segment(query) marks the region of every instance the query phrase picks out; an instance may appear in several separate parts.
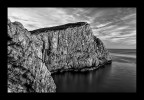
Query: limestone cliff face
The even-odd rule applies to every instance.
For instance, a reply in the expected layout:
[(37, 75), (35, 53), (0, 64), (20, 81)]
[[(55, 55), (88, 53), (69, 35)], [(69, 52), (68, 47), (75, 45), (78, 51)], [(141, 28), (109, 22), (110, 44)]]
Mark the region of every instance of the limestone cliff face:
[(54, 27), (38, 29), (39, 30), (30, 31), (30, 32), (25, 29), (21, 23), (17, 22), (13, 22), (13, 24), (9, 19), (8, 22), (8, 26), (7, 24), (8, 30), (8, 74), (8, 92), (55, 92), (56, 88), (55, 84), (51, 76), (51, 73), (66, 71), (81, 71), (92, 70), (97, 68), (106, 63), (110, 63), (112, 60), (107, 49), (104, 46), (104, 45), (100, 39), (93, 35), (92, 31), (89, 24), (84, 22), (72, 23), (64, 25)]
[(100, 39), (93, 35), (92, 30), (89, 24), (85, 22), (79, 22), (77, 23), (72, 23), (60, 26), (55, 27), (38, 29), (33, 31), (30, 31), (32, 35), (33, 35), (42, 39), (40, 40), (43, 41), (44, 45), (43, 52), (44, 61), (47, 67), (51, 73), (57, 72), (58, 71), (62, 72), (63, 71), (73, 70), (78, 71), (82, 71), (95, 69), (97, 68), (101, 65), (111, 62), (111, 56), (110, 56), (108, 51), (104, 46), (104, 45)]
[(43, 60), (41, 49), (43, 48), (43, 42), (38, 39), (37, 37), (33, 36), (31, 36), (30, 32), (29, 32), (25, 29), (21, 23), (17, 22), (11, 23), (10, 19), (9, 21), (8, 19), (8, 26), (7, 24), (8, 30), (8, 43), (7, 41), (8, 47), (8, 92), (55, 92), (56, 87), (54, 82), (51, 76), (51, 74), (45, 65), (44, 61)]

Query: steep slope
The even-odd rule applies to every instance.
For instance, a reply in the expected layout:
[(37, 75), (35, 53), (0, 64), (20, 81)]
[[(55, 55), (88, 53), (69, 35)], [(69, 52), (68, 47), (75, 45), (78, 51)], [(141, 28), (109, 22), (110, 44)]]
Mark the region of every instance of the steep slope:
[(43, 43), (36, 38), (38, 37), (32, 37), (30, 33), (25, 29), (21, 23), (17, 22), (11, 23), (10, 19), (9, 21), (8, 19), (8, 26), (7, 24), (8, 30), (8, 71), (8, 92), (55, 92), (56, 87), (54, 82), (51, 76), (51, 74), (45, 65), (44, 61), (43, 63), (41, 48), (42, 50)]

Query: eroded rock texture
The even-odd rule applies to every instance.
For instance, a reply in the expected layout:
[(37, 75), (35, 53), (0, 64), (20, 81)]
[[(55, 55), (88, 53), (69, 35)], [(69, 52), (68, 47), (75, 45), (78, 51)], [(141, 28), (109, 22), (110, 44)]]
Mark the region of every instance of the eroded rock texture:
[(109, 53), (100, 39), (93, 35), (92, 31), (89, 24), (84, 22), (72, 23), (64, 25), (48, 28), (44, 28), (28, 32), (21, 23), (17, 22), (13, 22), (13, 24), (9, 19), (8, 21), (8, 92), (55, 92), (56, 88), (55, 84), (51, 76), (51, 73), (66, 71), (82, 71), (91, 70), (95, 69), (104, 64), (107, 63), (111, 62), (111, 57)]
[(46, 65), (50, 72), (53, 73), (58, 71), (62, 72), (63, 71), (73, 70), (78, 71), (92, 70), (95, 69), (104, 64), (107, 63), (111, 62), (111, 58), (109, 54), (101, 40), (93, 35), (92, 31), (89, 24), (84, 22), (79, 22), (77, 23), (72, 23), (60, 26), (48, 28), (44, 28), (32, 31), (30, 32), (34, 35), (41, 38), (44, 44), (43, 52), (44, 58), (43, 58)]
[(54, 82), (51, 76), (51, 74), (45, 65), (43, 58), (42, 52), (43, 48), (43, 43), (42, 41), (38, 39), (38, 37), (32, 35), (25, 29), (21, 23), (17, 22), (10, 23), (12, 22), (9, 19), (8, 21), (8, 26), (7, 24), (8, 30), (8, 72), (8, 92), (50, 92), (55, 92), (56, 87)]

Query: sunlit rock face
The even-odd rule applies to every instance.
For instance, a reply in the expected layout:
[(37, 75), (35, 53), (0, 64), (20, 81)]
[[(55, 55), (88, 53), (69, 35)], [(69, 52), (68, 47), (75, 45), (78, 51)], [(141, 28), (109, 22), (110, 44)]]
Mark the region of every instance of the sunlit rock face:
[(56, 88), (55, 84), (51, 76), (51, 74), (45, 65), (44, 61), (43, 60), (42, 50), (44, 45), (43, 46), (43, 42), (36, 36), (31, 35), (29, 31), (28, 33), (28, 30), (24, 28), (22, 24), (18, 22), (14, 22), (12, 23), (8, 18), (8, 25), (7, 23), (8, 31), (8, 39), (7, 43), (8, 47), (8, 74), (8, 92), (12, 92), (16, 93), (21, 92), (27, 93), (28, 92), (55, 92)]
[(92, 70), (97, 68), (100, 66), (105, 64), (106, 63), (110, 63), (112, 59), (111, 58), (108, 51), (105, 47), (101, 40), (95, 36), (93, 34), (89, 24), (85, 22), (80, 22), (76, 23), (72, 23), (59, 26), (49, 28), (45, 28), (39, 29), (32, 31), (30, 31), (32, 35), (34, 35), (42, 40), (43, 42), (44, 47), (42, 52), (44, 61), (48, 69), (51, 73), (58, 72), (73, 70), (74, 71), (81, 71)]

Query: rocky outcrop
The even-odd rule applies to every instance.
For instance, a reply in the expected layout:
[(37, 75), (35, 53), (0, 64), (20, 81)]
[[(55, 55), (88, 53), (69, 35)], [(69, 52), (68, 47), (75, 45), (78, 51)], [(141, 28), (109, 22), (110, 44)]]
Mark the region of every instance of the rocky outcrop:
[(17, 22), (13, 22), (13, 24), (9, 19), (8, 21), (8, 75), (8, 92), (55, 92), (56, 88), (55, 84), (51, 76), (51, 73), (67, 71), (84, 71), (96, 69), (106, 63), (111, 63), (112, 60), (107, 49), (104, 46), (104, 45), (100, 39), (93, 35), (92, 31), (89, 24), (85, 22), (72, 23), (54, 27), (38, 29), (39, 30), (30, 31), (30, 32), (25, 29), (21, 23)]
[(8, 30), (8, 53), (8, 92), (50, 92), (55, 92), (56, 87), (54, 82), (51, 76), (51, 74), (45, 65), (44, 61), (42, 56), (43, 42), (38, 39), (37, 37), (33, 36), (31, 36), (30, 32), (29, 32), (25, 29), (21, 23), (17, 22), (11, 23), (10, 19), (9, 21), (8, 19), (8, 26), (7, 24)]
[(111, 61), (111, 57), (105, 47), (101, 40), (95, 36), (93, 34), (89, 24), (85, 22), (77, 22), (79, 23), (74, 23), (66, 24), (61, 26), (46, 28), (38, 29), (30, 32), (37, 37), (40, 37), (44, 44), (43, 55), (44, 55), (43, 58), (46, 65), (49, 71), (52, 73), (60, 71), (60, 72), (65, 71), (73, 70), (74, 71), (81, 71), (92, 70), (97, 68), (102, 65), (106, 63), (110, 63)]

